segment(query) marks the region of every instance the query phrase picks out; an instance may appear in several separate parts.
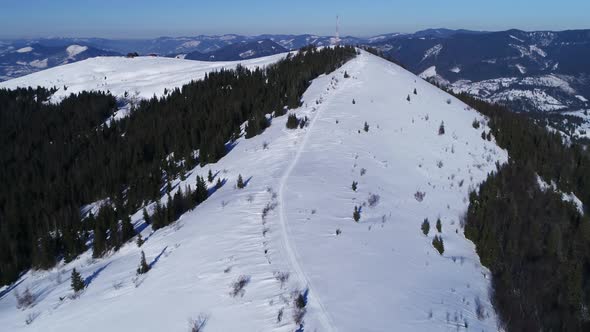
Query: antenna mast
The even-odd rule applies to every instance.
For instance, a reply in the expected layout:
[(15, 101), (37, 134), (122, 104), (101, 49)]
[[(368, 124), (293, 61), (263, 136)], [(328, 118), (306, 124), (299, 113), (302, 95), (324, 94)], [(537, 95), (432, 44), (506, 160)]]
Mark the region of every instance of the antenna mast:
[(337, 16), (336, 19), (336, 31), (334, 43), (337, 47), (338, 46), (340, 42), (339, 27), (339, 16)]

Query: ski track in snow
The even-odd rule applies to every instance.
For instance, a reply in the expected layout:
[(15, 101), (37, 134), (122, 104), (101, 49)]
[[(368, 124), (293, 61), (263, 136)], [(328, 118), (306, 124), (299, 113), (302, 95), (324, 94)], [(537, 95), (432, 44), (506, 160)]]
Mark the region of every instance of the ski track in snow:
[[(279, 190), (279, 199), (280, 219), (283, 243), (292, 267), (308, 289), (310, 294), (310, 301), (320, 309), (319, 317), (325, 331), (337, 331), (337, 330), (328, 312), (322, 302), (317, 292), (315, 292), (312, 284), (306, 274), (299, 261), (297, 250), (291, 243), (289, 235), (289, 226), (285, 211), (284, 189), (293, 170), (297, 164), (305, 147), (315, 124), (321, 114), (322, 110), (326, 107), (337, 92), (333, 91), (332, 93), (323, 93), (329, 97), (317, 108), (316, 113), (313, 117), (309, 125), (294, 157), (280, 181)], [(344, 84), (350, 81), (346, 80)]]

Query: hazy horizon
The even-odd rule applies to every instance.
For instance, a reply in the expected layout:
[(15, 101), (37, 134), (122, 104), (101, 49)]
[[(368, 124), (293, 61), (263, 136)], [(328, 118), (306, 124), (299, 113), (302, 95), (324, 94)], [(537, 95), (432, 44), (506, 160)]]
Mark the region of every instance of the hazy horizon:
[(164, 36), (177, 37), (187, 36), (236, 34), (245, 35), (276, 34), (304, 34), (333, 35), (335, 31), (336, 15), (340, 16), (340, 30), (342, 36), (371, 36), (395, 32), (406, 33), (438, 27), (484, 31), (500, 31), (514, 28), (527, 31), (549, 30), (554, 31), (584, 29), (590, 28), (587, 22), (587, 14), (590, 10), (590, 2), (583, 3), (575, 0), (564, 0), (558, 5), (548, 0), (518, 2), (503, 0), (485, 3), (475, 3), (463, 0), (442, 3), (436, 0), (428, 0), (396, 4), (383, 0), (365, 1), (362, 6), (349, 0), (315, 2), (308, 0), (302, 0), (296, 3), (279, 3), (267, 0), (246, 3), (234, 0), (212, 3), (183, 0), (157, 1), (130, 0), (123, 2), (112, 0), (93, 0), (77, 3), (67, 0), (24, 0), (16, 2), (0, 2), (0, 38), (7, 39), (45, 38), (50, 37), (129, 39), (146, 39)]

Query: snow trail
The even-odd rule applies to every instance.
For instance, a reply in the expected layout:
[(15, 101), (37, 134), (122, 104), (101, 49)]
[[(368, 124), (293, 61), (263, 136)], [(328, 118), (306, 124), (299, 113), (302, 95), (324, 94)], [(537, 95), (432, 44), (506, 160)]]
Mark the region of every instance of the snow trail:
[[(327, 98), (324, 102), (317, 107), (316, 112), (307, 129), (298, 148), (294, 157), (280, 180), (279, 187), (279, 219), (281, 227), (282, 242), (282, 246), (288, 257), (289, 263), (297, 275), (299, 280), (303, 282), (309, 293), (308, 303), (310, 303), (319, 310), (318, 317), (325, 331), (338, 331), (328, 312), (321, 300), (318, 293), (314, 291), (312, 283), (303, 269), (299, 261), (297, 250), (292, 244), (289, 237), (289, 226), (285, 211), (284, 189), (291, 173), (297, 164), (304, 150), (315, 123), (320, 116), (323, 109), (328, 105), (335, 95), (343, 89), (342, 85), (337, 91), (334, 90), (330, 93), (323, 93)], [(360, 63), (362, 68), (364, 62), (359, 59), (354, 63)], [(344, 85), (349, 80), (344, 80), (345, 83), (340, 83)], [(356, 68), (357, 72), (361, 68)], [(337, 70), (343, 69), (341, 67)]]

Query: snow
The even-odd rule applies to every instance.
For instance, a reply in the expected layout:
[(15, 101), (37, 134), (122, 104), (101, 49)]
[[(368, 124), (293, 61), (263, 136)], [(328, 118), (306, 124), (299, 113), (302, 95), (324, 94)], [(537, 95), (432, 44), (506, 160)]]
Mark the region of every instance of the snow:
[(28, 47), (24, 47), (17, 50), (15, 51), (18, 53), (27, 53), (33, 51), (33, 48), (29, 46)]
[[(187, 320), (202, 314), (208, 317), (206, 331), (293, 331), (296, 327), (292, 319), (294, 290), (309, 290), (304, 331), (455, 331), (466, 322), (473, 331), (497, 331), (497, 319), (488, 298), (490, 272), (481, 266), (472, 243), (464, 238), (459, 220), (467, 208), (469, 190), (476, 188), (496, 166), (507, 161), (507, 154), (492, 141), (482, 140), (470, 123), (477, 118), (485, 127), (486, 119), (456, 99), (401, 68), (365, 52), (332, 74), (317, 78), (304, 94), (302, 106), (293, 112), (310, 119), (308, 128), (293, 130), (285, 129), (286, 116), (277, 117), (263, 134), (250, 139), (239, 139), (231, 152), (216, 164), (195, 168), (184, 181), (175, 180), (173, 185), (195, 184), (196, 175), (206, 175), (210, 169), (229, 182), (173, 225), (153, 233), (142, 225), (141, 209), (131, 219), (147, 240), (140, 249), (132, 242), (104, 258), (93, 260), (89, 251), (72, 262), (48, 271), (29, 271), (15, 286), (20, 293), (28, 286), (38, 297), (35, 307), (17, 311), (12, 290), (0, 298), (0, 326), (7, 331), (79, 331), (82, 324), (85, 331), (187, 331)], [(442, 221), (445, 252), (441, 257), (431, 246), (434, 226), (428, 238), (419, 231), (422, 220), (428, 218), (433, 226), (439, 216)], [(142, 64), (169, 80), (167, 86), (179, 84), (178, 67), (160, 58)], [(70, 299), (69, 275), (74, 266), (90, 284), (77, 299)], [(230, 286), (241, 274), (251, 278), (242, 296), (230, 297)], [(134, 275), (142, 249), (153, 266), (145, 276)], [(476, 319), (475, 300), (480, 299), (487, 313), (483, 320)], [(242, 191), (232, 187), (240, 173), (249, 182)], [(353, 207), (362, 205), (362, 219), (357, 223), (352, 220)], [(284, 286), (275, 279), (276, 271), (290, 274)], [(363, 206), (370, 194), (379, 195), (379, 204)], [(427, 193), (422, 203), (413, 198), (418, 190)], [(443, 120), (446, 134), (438, 136), (438, 128)], [(37, 317), (28, 327), (24, 322), (29, 315)], [(261, 213), (266, 206), (272, 207), (264, 220)], [(284, 309), (283, 321), (277, 323), (277, 313)], [(359, 183), (357, 192), (351, 190), (352, 180)], [(371, 126), (368, 132), (361, 130), (365, 121)], [(342, 78), (345, 70), (352, 78)]]
[(588, 99), (581, 95), (576, 95), (575, 97), (579, 99), (580, 101), (584, 102), (588, 102)]
[(195, 40), (191, 41), (188, 41), (181, 44), (179, 48), (191, 48), (198, 47), (201, 43), (201, 41)]
[(542, 57), (546, 57), (547, 55), (547, 53), (536, 45), (530, 45), (529, 48), (531, 53), (536, 53)]
[(424, 79), (437, 76), (436, 66), (431, 66), (422, 72), (419, 76), (420, 77)]
[(426, 51), (422, 59), (422, 61), (426, 60), (426, 59), (431, 57), (435, 57), (440, 53), (443, 48), (442, 44), (438, 44), (434, 46)]
[(454, 67), (449, 70), (454, 73), (459, 73), (461, 72), (461, 68), (457, 66)]
[(537, 180), (539, 188), (543, 191), (551, 190), (561, 195), (563, 201), (572, 203), (578, 211), (580, 215), (584, 216), (584, 206), (581, 200), (573, 193), (565, 193), (560, 191), (557, 186), (553, 180), (550, 185), (542, 179), (538, 174), (537, 176)]
[[(233, 68), (239, 63), (249, 68), (269, 65), (285, 57), (286, 53), (244, 61), (232, 62), (210, 62), (158, 57), (138, 57), (134, 58), (118, 57), (97, 57), (49, 69), (0, 83), (0, 88), (10, 88), (34, 86), (55, 87), (59, 89), (52, 97), (52, 102), (58, 102), (72, 93), (78, 93), (85, 90), (107, 91), (119, 98), (124, 98), (125, 93), (137, 93), (139, 98), (146, 99), (156, 96), (163, 96), (165, 88), (169, 90), (199, 79), (203, 78), (206, 73), (224, 68)], [(67, 85), (67, 91), (62, 88)]]
[(81, 53), (85, 52), (88, 48), (87, 46), (73, 45), (71, 45), (66, 48), (66, 49), (69, 58), (72, 58)]
[(526, 74), (527, 70), (526, 69), (523, 65), (519, 64), (516, 64), (515, 66), (519, 71), (522, 74)]
[(524, 40), (518, 38), (512, 35), (509, 35), (509, 37), (518, 41), (524, 43)]
[(243, 52), (239, 54), (240, 58), (245, 58), (250, 57), (254, 55), (255, 55), (255, 51), (251, 50), (250, 50)]
[(30, 66), (37, 68), (46, 68), (48, 64), (48, 58), (41, 60), (34, 60), (29, 63)]

